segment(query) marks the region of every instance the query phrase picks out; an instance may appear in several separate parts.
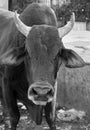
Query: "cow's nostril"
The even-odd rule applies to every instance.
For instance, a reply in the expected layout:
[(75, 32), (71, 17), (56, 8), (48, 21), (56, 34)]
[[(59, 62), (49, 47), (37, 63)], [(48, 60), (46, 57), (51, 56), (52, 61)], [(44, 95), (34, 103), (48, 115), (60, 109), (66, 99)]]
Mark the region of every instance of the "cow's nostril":
[(53, 96), (53, 92), (54, 91), (50, 90), (47, 92), (47, 95), (49, 95)]
[(32, 93), (35, 95), (37, 95), (37, 93), (35, 89), (33, 87), (32, 89)]
[(38, 95), (37, 91), (33, 88), (28, 91), (29, 95)]

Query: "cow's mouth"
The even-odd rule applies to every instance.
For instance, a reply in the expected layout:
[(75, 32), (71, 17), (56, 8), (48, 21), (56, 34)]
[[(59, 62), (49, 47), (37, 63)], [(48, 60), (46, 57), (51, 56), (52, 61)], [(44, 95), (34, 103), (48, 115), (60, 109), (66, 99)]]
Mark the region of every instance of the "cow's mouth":
[(46, 105), (47, 103), (52, 101), (54, 96), (54, 89), (51, 84), (48, 83), (44, 81), (42, 82), (36, 82), (30, 86), (28, 92), (28, 96), (29, 100), (31, 100), (34, 104), (39, 105)]

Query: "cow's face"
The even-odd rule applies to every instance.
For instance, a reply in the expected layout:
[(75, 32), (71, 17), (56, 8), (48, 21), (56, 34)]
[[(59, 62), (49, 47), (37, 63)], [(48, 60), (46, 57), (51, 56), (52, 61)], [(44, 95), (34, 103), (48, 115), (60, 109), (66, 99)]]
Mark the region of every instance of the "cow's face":
[(54, 86), (57, 73), (58, 69), (58, 61), (60, 65), (60, 60), (58, 60), (58, 54), (60, 49), (62, 46), (62, 44), (60, 44), (60, 41), (57, 28), (52, 26), (42, 25), (36, 25), (38, 26), (33, 26), (26, 39), (26, 48), (28, 52), (28, 60), (26, 60), (27, 64), (27, 70), (29, 74), (28, 73), (28, 79), (31, 83), (29, 76), (30, 75), (32, 78), (32, 83), (29, 87), (28, 94), (29, 99), (33, 101), (36, 104), (42, 105), (46, 105), (46, 103), (51, 101), (53, 100), (54, 92)]
[(74, 22), (74, 15), (72, 15), (70, 22), (62, 28), (58, 29), (57, 28), (57, 27), (46, 25), (35, 25), (32, 27), (26, 26), (15, 14), (15, 23), (17, 28), (20, 32), (26, 36), (26, 38), (25, 47), (28, 53), (28, 55), (25, 62), (26, 63), (27, 77), (29, 84), (28, 94), (28, 98), (34, 103), (38, 105), (46, 105), (47, 103), (52, 101), (54, 96), (55, 90), (54, 86), (56, 77), (57, 76), (57, 72), (61, 64), (64, 63), (65, 66), (68, 67), (74, 68), (75, 67), (80, 67), (84, 65), (84, 63), (83, 61), (74, 51), (70, 50), (64, 48), (62, 42), (61, 43), (61, 38), (71, 30), (73, 26)]

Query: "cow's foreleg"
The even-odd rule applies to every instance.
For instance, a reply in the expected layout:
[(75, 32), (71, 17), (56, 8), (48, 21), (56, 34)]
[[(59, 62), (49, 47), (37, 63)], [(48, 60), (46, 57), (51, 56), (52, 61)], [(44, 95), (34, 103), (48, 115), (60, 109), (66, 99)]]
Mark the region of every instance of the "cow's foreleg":
[(8, 106), (10, 116), (11, 130), (16, 130), (17, 125), (20, 117), (20, 115), (17, 104), (16, 100), (13, 100), (14, 103), (10, 103), (12, 104), (12, 107)]
[(45, 107), (45, 114), (46, 120), (50, 128), (50, 130), (56, 130), (55, 118), (54, 120), (53, 117), (52, 111), (53, 113), (52, 103), (48, 103)]
[(3, 88), (2, 86), (4, 101), (5, 99), (5, 104), (7, 107), (9, 114), (10, 118), (11, 130), (16, 130), (16, 127), (18, 123), (20, 116), (20, 115), (17, 104), (16, 94), (12, 89), (11, 83), (4, 77), (3, 80)]

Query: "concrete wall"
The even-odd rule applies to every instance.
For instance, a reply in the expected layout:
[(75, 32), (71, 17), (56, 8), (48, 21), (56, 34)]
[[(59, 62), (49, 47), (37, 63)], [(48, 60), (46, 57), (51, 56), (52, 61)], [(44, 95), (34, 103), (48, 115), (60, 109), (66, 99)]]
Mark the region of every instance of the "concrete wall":
[(50, 7), (51, 5), (51, 1), (49, 0), (39, 0), (39, 3), (45, 4)]
[(90, 22), (87, 22), (86, 25), (86, 30), (89, 31), (90, 31)]
[(86, 22), (75, 22), (73, 29), (75, 32), (75, 30), (82, 31), (86, 30)]
[(0, 8), (8, 9), (8, 0), (0, 0)]
[(75, 31), (87, 31), (85, 30), (90, 31), (90, 22), (75, 22), (74, 26), (72, 30)]

